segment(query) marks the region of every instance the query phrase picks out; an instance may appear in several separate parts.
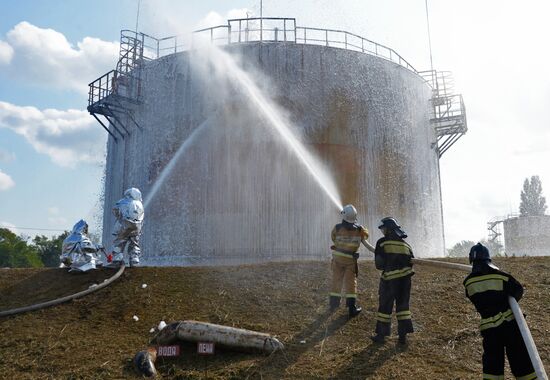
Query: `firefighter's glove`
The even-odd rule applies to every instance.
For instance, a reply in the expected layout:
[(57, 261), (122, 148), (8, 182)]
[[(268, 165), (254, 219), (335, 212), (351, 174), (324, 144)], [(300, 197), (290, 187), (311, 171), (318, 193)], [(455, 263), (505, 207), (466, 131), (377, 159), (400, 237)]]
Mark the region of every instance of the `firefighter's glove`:
[(357, 260), (359, 257), (359, 253), (357, 252), (352, 254), (353, 259)]

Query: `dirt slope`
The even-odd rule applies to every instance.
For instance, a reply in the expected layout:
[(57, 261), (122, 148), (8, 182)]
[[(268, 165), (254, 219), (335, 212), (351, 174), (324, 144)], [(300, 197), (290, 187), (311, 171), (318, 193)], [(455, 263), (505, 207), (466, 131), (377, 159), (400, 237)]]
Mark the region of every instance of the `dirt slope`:
[[(328, 262), (307, 262), (216, 268), (129, 268), (114, 285), (71, 303), (18, 316), (0, 319), (0, 379), (137, 379), (131, 363), (133, 355), (146, 346), (150, 337), (149, 329), (162, 321), (194, 319), (272, 333), (285, 343), (286, 351), (267, 356), (218, 351), (208, 362), (208, 378), (233, 379), (478, 379), (481, 372), (481, 343), (477, 328), (478, 316), (465, 298), (462, 283), (464, 273), (415, 265), (411, 310), (417, 332), (411, 338), (408, 348), (399, 348), (394, 337), (382, 346), (373, 345), (369, 338), (374, 328), (377, 303), (378, 274), (370, 261), (360, 264), (360, 304), (366, 309), (358, 318), (348, 321), (344, 308), (332, 315), (326, 313), (329, 271)], [(113, 270), (102, 270), (87, 274), (69, 274), (60, 269), (25, 270), (0, 269), (0, 310), (36, 303), (79, 291), (114, 274)], [(550, 368), (550, 257), (496, 259), (496, 264), (513, 274), (527, 288), (521, 303), (546, 369)], [(188, 344), (183, 346), (183, 355), (177, 359), (158, 359), (157, 368), (164, 379), (205, 379), (205, 360), (195, 354), (195, 346)], [(140, 318), (136, 323), (132, 318), (135, 314)]]

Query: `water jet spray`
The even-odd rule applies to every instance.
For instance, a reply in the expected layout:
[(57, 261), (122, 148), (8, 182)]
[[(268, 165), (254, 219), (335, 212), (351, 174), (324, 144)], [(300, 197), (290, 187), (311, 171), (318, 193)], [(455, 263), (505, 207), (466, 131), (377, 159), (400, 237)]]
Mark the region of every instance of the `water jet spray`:
[(182, 143), (174, 155), (170, 160), (168, 164), (164, 167), (162, 171), (155, 181), (153, 185), (147, 194), (144, 200), (144, 208), (146, 209), (154, 197), (165, 181), (171, 173), (177, 162), (187, 149), (191, 146), (194, 141), (208, 125), (210, 125), (211, 120), (218, 114), (214, 114), (208, 118), (197, 127), (193, 131)]
[(321, 167), (315, 158), (310, 154), (299, 140), (295, 136), (288, 126), (279, 115), (280, 114), (273, 102), (267, 99), (259, 88), (245, 71), (237, 65), (236, 61), (231, 55), (217, 47), (209, 43), (204, 47), (202, 47), (199, 51), (219, 73), (222, 73), (230, 78), (231, 82), (235, 82), (241, 85), (247, 98), (261, 111), (262, 116), (268, 123), (278, 134), (303, 165), (311, 176), (317, 183), (340, 212), (343, 206), (339, 198), (337, 189), (332, 179)]

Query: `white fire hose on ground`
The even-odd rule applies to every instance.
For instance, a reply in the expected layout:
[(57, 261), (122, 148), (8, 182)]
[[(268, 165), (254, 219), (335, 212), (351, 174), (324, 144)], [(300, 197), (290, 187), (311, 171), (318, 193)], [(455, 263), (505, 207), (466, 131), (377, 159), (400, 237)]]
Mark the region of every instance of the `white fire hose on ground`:
[[(509, 303), (515, 318), (528, 351), (528, 353), (538, 379), (544, 380), (548, 380), (548, 377), (546, 373), (535, 344), (523, 314), (515, 298), (509, 296)], [(416, 263), (420, 264), (466, 271), (471, 273), (471, 266), (462, 264), (444, 262), (432, 260), (413, 258), (413, 263)]]

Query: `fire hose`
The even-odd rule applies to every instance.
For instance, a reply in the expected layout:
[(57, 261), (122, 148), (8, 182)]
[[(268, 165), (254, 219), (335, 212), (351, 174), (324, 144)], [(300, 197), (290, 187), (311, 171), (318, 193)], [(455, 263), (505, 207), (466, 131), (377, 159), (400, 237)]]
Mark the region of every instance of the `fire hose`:
[[(547, 375), (533, 339), (521, 309), (518, 303), (511, 295), (508, 299), (512, 311), (516, 320), (533, 366), (538, 379), (545, 380), (549, 380)], [(412, 261), (417, 264), (461, 270), (469, 272), (471, 271), (471, 267), (467, 265), (454, 263), (443, 262), (432, 260), (414, 258)]]
[(86, 296), (109, 285), (121, 276), (125, 269), (125, 265), (123, 261), (121, 265), (115, 274), (101, 283), (96, 286), (93, 286), (83, 291), (56, 299), (48, 301), (19, 308), (12, 309), (4, 311), (0, 311), (0, 317), (2, 317), (19, 314), (26, 312), (37, 310), (56, 305)]

